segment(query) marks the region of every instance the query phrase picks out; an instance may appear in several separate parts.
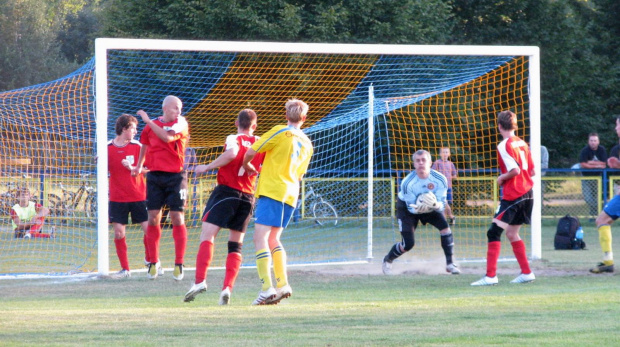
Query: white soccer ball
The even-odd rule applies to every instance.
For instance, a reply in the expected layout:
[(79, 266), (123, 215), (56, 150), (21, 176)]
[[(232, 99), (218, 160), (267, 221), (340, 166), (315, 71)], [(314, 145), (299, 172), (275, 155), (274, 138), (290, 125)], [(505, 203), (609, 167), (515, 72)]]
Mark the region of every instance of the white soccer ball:
[(428, 210), (432, 210), (436, 209), (437, 203), (437, 199), (435, 195), (431, 192), (427, 192), (422, 194), (419, 194), (416, 200), (416, 205), (420, 207), (425, 206)]

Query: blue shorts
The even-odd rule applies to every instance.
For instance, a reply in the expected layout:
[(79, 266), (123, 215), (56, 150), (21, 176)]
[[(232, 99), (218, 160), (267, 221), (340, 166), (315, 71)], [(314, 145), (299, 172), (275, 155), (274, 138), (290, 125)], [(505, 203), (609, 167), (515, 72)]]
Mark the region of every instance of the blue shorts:
[(446, 202), (450, 205), (454, 204), (453, 203), (453, 199), (452, 188), (448, 188), (447, 191), (447, 195)]
[(603, 211), (608, 215), (614, 220), (618, 219), (620, 216), (620, 195), (616, 195), (604, 206)]
[(261, 195), (256, 202), (255, 211), (256, 223), (273, 227), (277, 227), (286, 228), (292, 216), (295, 209), (294, 207), (279, 201)]

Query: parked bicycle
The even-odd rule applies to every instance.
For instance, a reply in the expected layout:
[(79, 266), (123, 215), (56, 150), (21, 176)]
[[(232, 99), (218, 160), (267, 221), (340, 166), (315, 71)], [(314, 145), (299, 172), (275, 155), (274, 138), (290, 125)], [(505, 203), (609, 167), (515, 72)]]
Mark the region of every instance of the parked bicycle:
[(7, 190), (8, 191), (0, 193), (0, 216), (8, 216), (12, 207), (18, 202), (17, 197), (17, 191), (19, 187), (18, 183), (12, 182), (6, 182)]
[(336, 226), (338, 222), (338, 213), (332, 204), (326, 200), (318, 193), (314, 189), (310, 184), (306, 184), (305, 189), (304, 204), (306, 213), (310, 212), (315, 219), (315, 223), (321, 226)]
[[(81, 184), (75, 192), (68, 189), (61, 183), (58, 184), (62, 192), (62, 198), (56, 194), (52, 193), (48, 194), (49, 207), (51, 216), (73, 218), (78, 216), (78, 211), (82, 210), (88, 221), (92, 223), (96, 223), (97, 205), (96, 193), (95, 188), (91, 186), (88, 180), (90, 173), (80, 175), (82, 179)], [(66, 218), (61, 221), (66, 224)]]
[[(24, 182), (25, 180), (19, 182), (9, 181), (5, 183), (7, 191), (0, 193), (0, 216), (9, 216), (11, 210), (14, 205), (18, 203), (17, 193), (20, 188), (28, 186)], [(31, 199), (35, 202), (39, 203), (38, 194), (32, 194)], [(22, 178), (25, 179), (29, 177), (23, 173)]]

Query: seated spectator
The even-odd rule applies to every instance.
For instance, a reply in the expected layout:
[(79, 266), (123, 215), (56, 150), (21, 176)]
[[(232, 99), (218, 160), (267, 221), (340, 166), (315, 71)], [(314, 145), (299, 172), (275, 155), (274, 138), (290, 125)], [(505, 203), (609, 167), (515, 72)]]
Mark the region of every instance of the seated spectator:
[(39, 238), (54, 238), (54, 230), (49, 234), (41, 232), (43, 227), (45, 218), (49, 213), (49, 209), (37, 203), (30, 201), (31, 197), (30, 190), (26, 187), (19, 188), (17, 193), (18, 203), (12, 207), (10, 214), (12, 219), (12, 223), (15, 234), (15, 238), (24, 238), (28, 239), (32, 237)]

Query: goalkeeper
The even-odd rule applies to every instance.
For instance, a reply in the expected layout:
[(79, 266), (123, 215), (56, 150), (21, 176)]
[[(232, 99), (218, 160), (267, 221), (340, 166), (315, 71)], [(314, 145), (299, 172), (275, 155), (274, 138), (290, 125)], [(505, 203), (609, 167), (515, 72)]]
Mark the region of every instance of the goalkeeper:
[(419, 150), (413, 154), (414, 166), (415, 170), (406, 176), (401, 183), (396, 206), (396, 211), (402, 238), (401, 242), (395, 244), (384, 258), (382, 267), (383, 273), (387, 275), (392, 274), (392, 261), (414, 247), (415, 243), (414, 235), (419, 222), (424, 225), (431, 224), (440, 231), (441, 243), (446, 259), (446, 272), (457, 275), (461, 272), (457, 265), (453, 263), (453, 249), (454, 245), (452, 232), (443, 213), (446, 200), (448, 185), (446, 177), (438, 171), (431, 169), (432, 159), (430, 153), (425, 150)]

